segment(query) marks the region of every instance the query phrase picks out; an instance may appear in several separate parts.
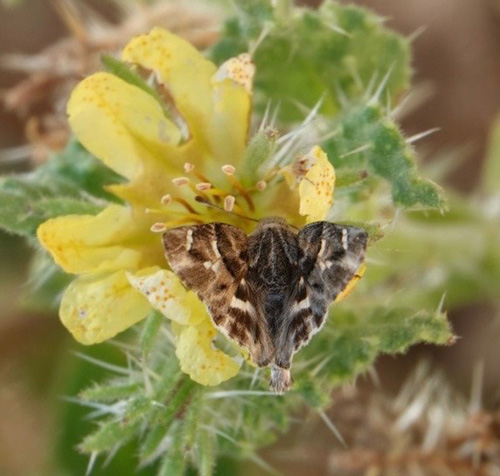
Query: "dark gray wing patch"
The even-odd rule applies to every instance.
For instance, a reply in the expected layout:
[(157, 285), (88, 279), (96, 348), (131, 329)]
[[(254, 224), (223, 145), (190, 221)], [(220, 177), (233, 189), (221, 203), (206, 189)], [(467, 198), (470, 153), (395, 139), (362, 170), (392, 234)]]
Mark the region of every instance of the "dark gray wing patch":
[(300, 230), (297, 236), (298, 244), (301, 254), (298, 265), (298, 271), (299, 279), (287, 307), (288, 311), (283, 323), (283, 327), (277, 342), (275, 362), (281, 368), (289, 368), (292, 356), (303, 346), (308, 343), (312, 336), (321, 329), (325, 321), (329, 306), (334, 301), (338, 294), (344, 290), (362, 264), (367, 243), (367, 235), (364, 229), (355, 227), (338, 225), (326, 222), (318, 222), (306, 226)]

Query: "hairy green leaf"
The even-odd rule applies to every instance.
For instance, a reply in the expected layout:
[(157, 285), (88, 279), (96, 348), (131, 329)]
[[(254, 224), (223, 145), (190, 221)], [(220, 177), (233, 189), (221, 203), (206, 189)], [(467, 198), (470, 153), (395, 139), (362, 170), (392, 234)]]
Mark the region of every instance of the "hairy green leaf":
[[(312, 368), (308, 367), (296, 378), (299, 382), (302, 374), (307, 382), (311, 374), (317, 379), (327, 376), (330, 383), (338, 383), (350, 379), (355, 375), (369, 367), (380, 353), (404, 353), (410, 346), (420, 342), (439, 344), (446, 344), (452, 336), (449, 324), (445, 314), (437, 311), (418, 311), (405, 307), (377, 308), (367, 307), (353, 308), (342, 305), (334, 305), (327, 325), (299, 358), (307, 360), (308, 355), (315, 363)], [(317, 366), (321, 371), (314, 371)]]
[(347, 107), (335, 122), (329, 124), (329, 129), (339, 132), (321, 144), (335, 168), (341, 186), (354, 184), (371, 175), (385, 179), (391, 186), (393, 203), (400, 206), (444, 209), (446, 205), (442, 189), (430, 180), (420, 177), (416, 164), (416, 156), (413, 148), (409, 145), (396, 124), (391, 119), (387, 111), (375, 102)]
[(102, 402), (113, 401), (124, 398), (129, 398), (137, 394), (142, 390), (140, 384), (136, 383), (124, 384), (122, 383), (114, 384), (114, 382), (109, 382), (106, 386), (99, 385), (95, 385), (82, 391), (79, 396), (85, 400), (99, 401)]
[(279, 11), (273, 12), (270, 0), (251, 1), (237, 0), (236, 5), (237, 15), (227, 23), (221, 39), (212, 49), (211, 56), (218, 63), (249, 49), (257, 42), (259, 42), (253, 58), (257, 68), (255, 83), (257, 107), (264, 109), (269, 101), (280, 104), (280, 119), (285, 120), (300, 120), (303, 114), (296, 104), (311, 108), (322, 98), (323, 102), (321, 112), (332, 116), (339, 112), (343, 98), (355, 98), (364, 95), (370, 85), (381, 83), (387, 73), (389, 78), (378, 94), (385, 100), (388, 96), (394, 100), (408, 85), (410, 71), (409, 64), (409, 42), (383, 26), (382, 20), (372, 13), (358, 7), (341, 5), (332, 1), (326, 1), (318, 10), (296, 9), (284, 18), (279, 17)]
[(110, 421), (103, 422), (97, 430), (86, 437), (80, 445), (81, 450), (88, 453), (110, 451), (117, 447), (121, 447), (130, 441), (137, 433), (140, 427), (141, 421), (136, 419), (134, 422), (122, 422), (114, 420), (108, 420)]
[(153, 347), (156, 339), (160, 330), (161, 324), (165, 321), (165, 317), (159, 312), (155, 310), (152, 310), (145, 320), (139, 339), (139, 344), (142, 350), (145, 355), (149, 354)]
[(85, 149), (75, 140), (69, 142), (65, 149), (60, 153), (55, 155), (45, 164), (36, 170), (35, 176), (38, 183), (50, 185), (61, 195), (76, 194), (80, 196), (85, 195), (108, 201), (120, 202), (118, 198), (105, 189), (106, 185), (121, 183), (125, 180), (113, 171), (104, 165)]
[(65, 150), (31, 173), (14, 176), (8, 176), (0, 178), (0, 227), (12, 233), (30, 237), (34, 236), (39, 225), (48, 219), (59, 216), (73, 214), (96, 214), (103, 209), (108, 200), (117, 201), (115, 197), (105, 190), (105, 185), (121, 182), (121, 178), (94, 158), (76, 142), (71, 142)]

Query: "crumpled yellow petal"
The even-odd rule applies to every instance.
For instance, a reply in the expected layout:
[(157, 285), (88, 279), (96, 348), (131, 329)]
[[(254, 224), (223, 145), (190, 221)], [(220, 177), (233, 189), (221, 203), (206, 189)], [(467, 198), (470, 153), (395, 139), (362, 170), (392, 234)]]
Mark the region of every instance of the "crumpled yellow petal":
[(126, 272), (122, 271), (85, 275), (74, 280), (65, 291), (60, 306), (60, 317), (62, 322), (78, 342), (88, 345), (102, 342), (113, 337), (144, 318), (150, 312), (151, 307), (147, 301), (138, 291), (132, 288), (126, 276)]
[(176, 354), (179, 360), (182, 371), (190, 376), (191, 379), (203, 385), (214, 386), (235, 376), (238, 372), (242, 364), (220, 350), (216, 349), (212, 343), (217, 333), (216, 330), (208, 318), (196, 326), (175, 326), (177, 338)]
[(312, 159), (313, 164), (302, 180), (299, 185), (300, 206), (299, 211), (300, 215), (305, 216), (307, 223), (324, 220), (333, 203), (333, 199), (335, 179), (335, 172), (333, 167), (328, 160), (327, 156), (320, 147), (316, 146), (305, 157)]
[(250, 117), (251, 98), (244, 86), (230, 78), (227, 74), (217, 75), (215, 65), (203, 57), (191, 44), (177, 36), (160, 28), (154, 28), (150, 33), (136, 37), (125, 48), (122, 55), (123, 60), (140, 65), (148, 70), (155, 72), (157, 80), (167, 88), (182, 118), (186, 121), (190, 137), (196, 144), (196, 153), (191, 159), (192, 163), (201, 164), (205, 154), (209, 155), (221, 164), (229, 163), (236, 164), (243, 158), (246, 143)]
[(227, 78), (243, 86), (249, 95), (252, 93), (253, 79), (255, 72), (255, 66), (252, 61), (250, 56), (248, 53), (244, 53), (229, 59), (221, 65), (213, 77), (213, 80), (217, 81), (221, 81)]
[(117, 205), (110, 205), (97, 215), (70, 215), (50, 219), (40, 225), (37, 231), (38, 238), (43, 247), (49, 251), (57, 264), (70, 273), (85, 273), (91, 271), (115, 270), (125, 268), (138, 268), (141, 258), (141, 253), (137, 250), (124, 244), (128, 242), (136, 231), (136, 226), (131, 209)]
[(166, 317), (182, 325), (195, 325), (199, 323), (204, 319), (208, 319), (207, 311), (203, 303), (199, 299), (194, 292), (186, 290), (177, 276), (173, 273), (169, 271), (157, 268), (153, 273), (149, 272), (145, 276), (142, 272), (137, 274), (127, 273), (127, 276), (131, 285), (146, 297), (152, 307), (160, 312)]
[(337, 296), (334, 302), (337, 302), (342, 300), (346, 298), (354, 289), (357, 285), (359, 281), (363, 276), (365, 273), (366, 269), (366, 265), (362, 264), (356, 272), (354, 276), (343, 291), (337, 295)]
[(160, 156), (162, 151), (169, 150), (167, 146), (177, 145), (181, 137), (179, 129), (165, 117), (162, 107), (151, 95), (140, 89), (111, 74), (101, 72), (84, 79), (74, 90), (68, 103), (67, 110), (71, 127), (79, 140), (89, 151), (118, 173), (129, 179), (140, 174), (147, 162), (154, 163), (154, 151)]

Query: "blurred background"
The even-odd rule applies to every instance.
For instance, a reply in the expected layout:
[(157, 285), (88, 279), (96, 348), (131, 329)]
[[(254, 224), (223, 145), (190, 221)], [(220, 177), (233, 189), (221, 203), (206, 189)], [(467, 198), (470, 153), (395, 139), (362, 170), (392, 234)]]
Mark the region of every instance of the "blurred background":
[[(432, 128), (440, 129), (417, 144), (419, 155), (430, 171), (441, 170), (441, 164), (446, 164), (446, 172), (440, 182), (452, 193), (458, 193), (470, 201), (477, 198), (485, 157), (491, 152), (490, 139), (495, 121), (500, 113), (500, 3), (496, 0), (360, 0), (353, 3), (371, 8), (386, 19), (386, 25), (405, 35), (416, 35), (413, 45), (414, 91), (400, 120), (406, 135), (410, 136)], [(72, 404), (64, 401), (62, 396), (74, 394), (81, 388), (74, 351), (76, 347), (53, 313), (41, 312), (35, 302), (22, 301), (32, 250), (28, 244), (15, 237), (0, 233), (0, 474), (6, 476), (60, 474), (56, 460), (68, 458), (77, 439), (61, 422), (66, 408)], [(27, 0), (17, 7), (0, 3), (0, 92), (3, 104), (0, 110), (0, 172), (23, 171), (46, 159), (48, 152), (65, 144), (67, 130), (58, 113), (62, 87), (71, 87), (49, 74), (34, 74), (44, 61), (51, 65), (51, 49), (64, 51), (68, 69), (75, 62), (82, 71), (68, 71), (75, 81), (93, 64), (77, 62), (81, 53), (67, 38), (78, 36), (78, 25), (69, 25), (58, 3), (45, 0)], [(495, 306), (489, 302), (476, 302), (450, 311), (450, 316), (458, 341), (450, 347), (417, 346), (404, 356), (379, 359), (377, 366), (378, 382), (371, 380), (357, 382), (364, 392), (397, 393), (417, 363), (426, 358), (432, 370), (441, 369), (453, 390), (468, 399), (475, 374), (482, 389), (482, 402), (488, 409), (496, 409), (500, 395), (500, 321)], [(300, 475), (313, 468), (318, 475), (331, 474), (331, 450), (336, 443), (326, 428), (311, 422), (262, 452), (263, 457), (286, 475)], [(216, 38), (217, 9), (205, 10), (201, 8), (196, 18), (191, 17), (175, 23), (202, 48)], [(124, 14), (111, 2), (79, 0), (82, 9), (89, 7), (115, 26)], [(127, 37), (125, 32), (143, 28), (136, 19), (106, 38), (95, 32), (102, 42), (118, 47)], [(167, 27), (179, 10), (175, 3), (143, 20), (145, 25), (160, 22)], [(329, 414), (334, 422), (338, 412), (346, 411), (339, 397)], [(246, 474), (262, 474), (249, 463), (241, 470)], [(36, 55), (29, 62), (12, 55)], [(60, 443), (62, 432), (67, 436), (67, 447)], [(53, 68), (63, 68), (54, 63)]]

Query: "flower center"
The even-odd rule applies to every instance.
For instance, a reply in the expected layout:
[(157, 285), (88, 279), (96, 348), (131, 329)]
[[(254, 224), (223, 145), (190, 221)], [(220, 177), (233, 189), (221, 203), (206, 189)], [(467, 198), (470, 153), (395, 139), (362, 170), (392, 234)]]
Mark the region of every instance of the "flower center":
[(208, 223), (220, 219), (220, 212), (227, 212), (246, 221), (253, 220), (251, 215), (256, 209), (253, 194), (262, 192), (266, 189), (268, 184), (266, 180), (261, 180), (251, 187), (245, 187), (236, 176), (236, 167), (231, 164), (223, 165), (220, 170), (224, 177), (227, 185), (219, 187), (214, 186), (211, 180), (202, 173), (196, 170), (195, 166), (190, 163), (184, 163), (184, 169), (185, 175), (171, 180), (176, 189), (186, 189), (192, 192), (194, 201), (205, 205), (204, 210), (199, 211), (193, 207), (188, 199), (182, 197), (178, 194), (173, 193), (164, 195), (161, 199), (159, 208), (151, 209), (146, 209), (146, 213), (151, 213), (168, 216), (168, 220), (156, 223), (151, 227), (151, 231), (157, 233), (163, 233), (166, 229), (190, 223)]

